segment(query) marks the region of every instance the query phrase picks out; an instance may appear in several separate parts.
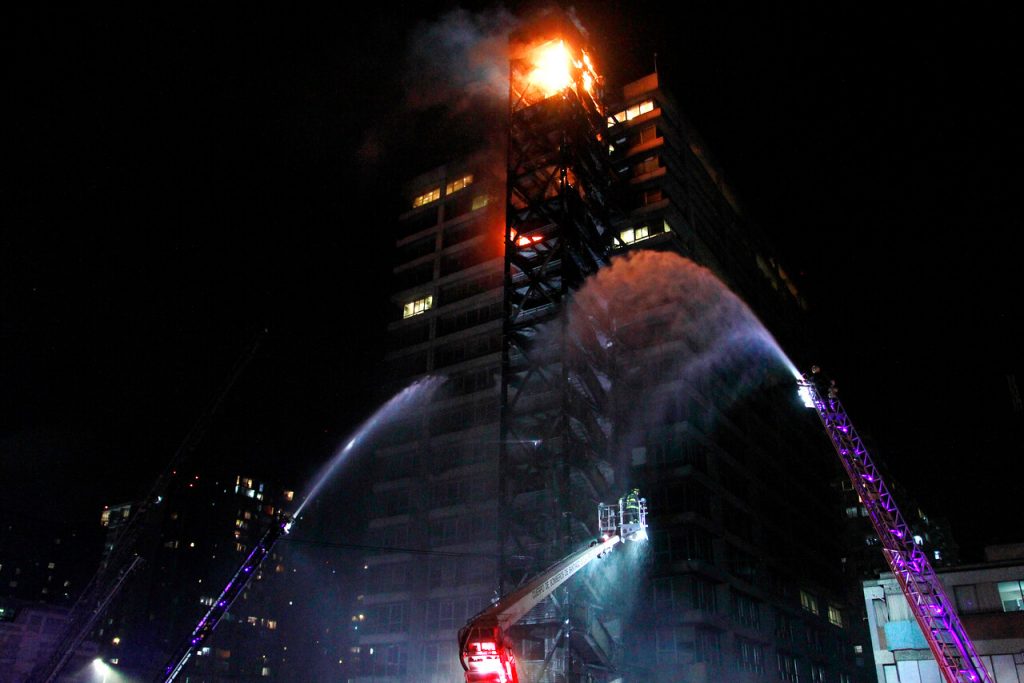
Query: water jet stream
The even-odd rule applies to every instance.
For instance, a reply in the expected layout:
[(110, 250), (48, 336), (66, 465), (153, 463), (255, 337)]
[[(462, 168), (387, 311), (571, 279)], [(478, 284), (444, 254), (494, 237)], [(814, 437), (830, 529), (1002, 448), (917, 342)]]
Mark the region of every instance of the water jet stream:
[(314, 478), (308, 492), (295, 512), (293, 518), (297, 520), (308, 503), (313, 500), (328, 481), (332, 478), (343, 463), (347, 461), (352, 452), (381, 427), (405, 411), (414, 404), (429, 399), (438, 388), (445, 382), (446, 378), (434, 376), (428, 376), (414, 382), (397, 393), (361, 424), (344, 446), (324, 465)]

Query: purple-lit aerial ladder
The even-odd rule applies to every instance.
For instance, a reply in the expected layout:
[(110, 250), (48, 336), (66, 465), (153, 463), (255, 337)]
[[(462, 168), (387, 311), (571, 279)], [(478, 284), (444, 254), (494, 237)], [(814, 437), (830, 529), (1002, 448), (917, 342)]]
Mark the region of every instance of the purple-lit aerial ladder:
[(884, 555), (906, 598), (944, 676), (948, 683), (992, 683), (992, 679), (974, 648), (926, 555), (917, 543), (837, 396), (834, 382), (826, 386), (820, 376), (820, 369), (815, 366), (798, 381), (801, 396), (807, 406), (815, 409), (879, 537)]
[(270, 553), (279, 539), (290, 531), (292, 520), (286, 517), (277, 521), (260, 539), (219, 596), (213, 603), (192, 632), (186, 645), (172, 658), (163, 671), (159, 680), (168, 683), (173, 682), (197, 650), (201, 648), (238, 597), (243, 592), (263, 561)]

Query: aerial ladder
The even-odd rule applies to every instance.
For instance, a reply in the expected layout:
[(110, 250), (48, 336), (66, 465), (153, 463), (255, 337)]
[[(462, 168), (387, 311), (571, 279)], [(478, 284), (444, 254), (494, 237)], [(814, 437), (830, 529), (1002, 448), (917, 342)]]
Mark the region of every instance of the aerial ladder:
[(243, 592), (265, 558), (269, 555), (278, 541), (291, 530), (292, 520), (286, 515), (282, 515), (262, 536), (217, 598), (199, 621), (187, 641), (167, 664), (158, 679), (164, 683), (170, 683), (175, 680), (198, 649), (202, 647), (235, 601)]
[(512, 643), (507, 632), (534, 607), (592, 561), (605, 556), (620, 542), (647, 540), (646, 524), (647, 506), (646, 501), (635, 489), (615, 504), (598, 503), (598, 524), (601, 538), (591, 542), (589, 546), (570, 554), (469, 620), (458, 634), (458, 646), (466, 683), (519, 683)]
[(993, 683), (991, 678), (955, 612), (954, 605), (946, 594), (925, 553), (917, 543), (840, 401), (834, 381), (826, 383), (816, 365), (798, 380), (799, 392), (806, 406), (815, 409), (861, 502), (865, 506), (890, 568), (896, 578), (927, 641), (940, 670), (948, 683)]

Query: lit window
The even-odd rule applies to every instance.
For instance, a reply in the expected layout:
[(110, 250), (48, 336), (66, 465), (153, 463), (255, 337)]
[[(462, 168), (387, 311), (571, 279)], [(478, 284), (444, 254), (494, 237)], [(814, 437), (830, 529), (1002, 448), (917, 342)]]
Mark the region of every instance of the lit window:
[(1024, 582), (1020, 581), (1010, 581), (1008, 582), (999, 582), (997, 587), (1000, 596), (1000, 600), (1004, 612), (1024, 611)]
[(663, 220), (663, 228), (664, 232), (669, 233), (667, 232), (672, 232), (672, 228), (667, 220)]
[(461, 190), (473, 183), (473, 174), (467, 174), (458, 179), (448, 183), (445, 190), (446, 195)]
[(413, 208), (420, 207), (437, 200), (440, 198), (440, 188), (437, 187), (415, 197), (413, 201)]
[(101, 525), (105, 527), (109, 525), (110, 511), (105, 509), (101, 514)]
[(269, 667), (268, 667), (263, 666), (261, 670), (261, 675), (264, 677), (268, 677), (271, 675), (271, 671)]
[(624, 121), (629, 121), (653, 110), (655, 105), (652, 100), (647, 100), (632, 106), (609, 117), (607, 121), (609, 127), (613, 126)]
[(801, 589), (800, 594), (801, 605), (803, 609), (810, 612), (815, 615), (819, 615), (819, 609), (817, 600), (814, 596)]
[(829, 604), (828, 609), (828, 618), (830, 623), (838, 627), (843, 627), (842, 611), (837, 607)]
[(941, 552), (941, 551), (937, 549), (933, 551), (933, 555), (934, 559), (938, 561), (942, 559)]
[(47, 566), (49, 570), (50, 569), (54, 569), (55, 567), (55, 563), (53, 562), (49, 562)]
[(433, 296), (427, 296), (405, 304), (403, 308), (403, 318), (408, 318), (423, 313), (432, 308), (433, 300)]
[(267, 620), (265, 624), (266, 628), (269, 630), (274, 630), (278, 627), (277, 626), (276, 620)]
[(473, 211), (483, 208), (487, 206), (489, 202), (489, 195), (478, 195), (473, 198), (471, 207)]
[(636, 242), (641, 241), (650, 237), (649, 231), (649, 227), (645, 225), (634, 228), (626, 229), (620, 233), (620, 240), (625, 244), (632, 244)]
[(289, 502), (293, 500), (294, 496), (294, 492), (292, 491), (284, 491), (284, 499)]

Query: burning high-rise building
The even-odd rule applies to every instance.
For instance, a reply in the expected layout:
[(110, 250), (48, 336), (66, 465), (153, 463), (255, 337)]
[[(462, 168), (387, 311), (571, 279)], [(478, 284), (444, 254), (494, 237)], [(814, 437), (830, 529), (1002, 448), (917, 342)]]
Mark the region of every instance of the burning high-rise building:
[[(537, 606), (512, 632), (519, 668), (527, 681), (662, 681), (765, 680), (851, 681), (861, 678), (839, 558), (839, 506), (830, 487), (838, 470), (811, 419), (792, 406), (790, 385), (742, 393), (721, 373), (679, 379), (670, 373), (694, 353), (668, 331), (640, 348), (629, 347), (630, 333), (571, 312), (572, 294), (619, 255), (647, 249), (685, 257), (709, 269), (744, 299), (783, 342), (802, 328), (802, 299), (755, 227), (746, 219), (699, 138), (654, 73), (614, 91), (602, 81), (581, 30), (562, 15), (551, 15), (512, 34), (507, 148), (457, 160), (415, 178), (407, 187), (408, 209), (398, 220), (388, 363), (395, 389), (430, 372), (448, 376), (446, 394), (390, 432), (375, 454), (374, 508), (369, 526), (375, 544), (393, 549), (367, 557), (360, 629), (364, 680), (450, 681), (460, 676), (455, 637), (458, 628), (492, 600), (594, 536), (593, 503), (638, 487), (649, 499), (652, 547), (577, 578), (574, 587)], [(629, 367), (666, 368), (638, 393), (620, 379)], [(671, 330), (664, 307), (641, 315), (645, 328)], [(586, 345), (602, 339), (598, 354)]]

